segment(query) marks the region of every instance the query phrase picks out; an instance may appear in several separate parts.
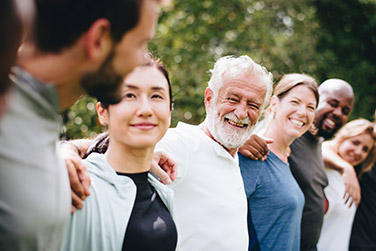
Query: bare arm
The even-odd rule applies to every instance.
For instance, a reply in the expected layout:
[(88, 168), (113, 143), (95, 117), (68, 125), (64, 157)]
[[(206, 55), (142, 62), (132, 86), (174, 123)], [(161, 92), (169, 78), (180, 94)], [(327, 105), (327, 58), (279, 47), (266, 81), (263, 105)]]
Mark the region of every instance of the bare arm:
[(83, 206), (83, 201), (86, 197), (90, 195), (90, 178), (87, 170), (82, 160), (82, 158), (86, 152), (91, 143), (91, 140), (83, 139), (71, 141), (62, 141), (60, 144), (60, 153), (65, 162), (67, 169), (70, 182), (71, 189), (72, 203), (72, 207), (71, 212), (73, 213), (76, 208), (81, 209)]
[(323, 143), (322, 148), (322, 152), (324, 164), (327, 168), (333, 169), (341, 173), (343, 180), (345, 184), (345, 191), (344, 198), (346, 198), (345, 203), (346, 203), (351, 199), (353, 200), (349, 204), (349, 208), (354, 202), (357, 207), (359, 205), (361, 198), (360, 188), (356, 173), (354, 167), (349, 163), (341, 158), (335, 151), (334, 142), (330, 141)]
[(250, 159), (263, 161), (265, 160), (269, 152), (269, 150), (267, 144), (273, 143), (273, 139), (264, 138), (259, 136), (255, 134), (252, 134), (248, 140), (239, 148), (239, 152)]

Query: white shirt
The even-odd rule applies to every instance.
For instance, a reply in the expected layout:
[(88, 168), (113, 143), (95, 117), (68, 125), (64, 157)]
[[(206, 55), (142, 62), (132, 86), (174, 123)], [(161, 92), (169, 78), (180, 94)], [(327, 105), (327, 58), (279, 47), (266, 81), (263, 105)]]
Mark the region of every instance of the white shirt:
[(323, 224), (321, 231), (320, 238), (317, 247), (319, 251), (341, 251), (348, 250), (349, 243), (353, 220), (355, 215), (356, 209), (354, 203), (349, 209), (348, 204), (350, 203), (345, 204), (345, 200), (343, 197), (345, 193), (345, 187), (342, 176), (338, 171), (326, 168), (325, 169), (328, 179), (328, 186), (324, 189), (325, 195), (329, 202), (328, 210), (324, 217)]
[(173, 129), (169, 129), (165, 136), (157, 145), (157, 149), (165, 150), (178, 163), (178, 177), (171, 186), (175, 193), (174, 202), (174, 218), (178, 231), (178, 244), (179, 250), (197, 251), (198, 250), (207, 251), (211, 250), (220, 251), (236, 250), (237, 251), (248, 250), (247, 213), (247, 201), (239, 166), (237, 154), (233, 157), (220, 145), (209, 137), (197, 126), (180, 123)]

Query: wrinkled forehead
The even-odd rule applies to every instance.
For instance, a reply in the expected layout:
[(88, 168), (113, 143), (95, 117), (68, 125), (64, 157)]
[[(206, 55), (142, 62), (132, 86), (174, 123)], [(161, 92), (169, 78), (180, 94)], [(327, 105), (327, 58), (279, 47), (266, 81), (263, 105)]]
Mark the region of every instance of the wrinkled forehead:
[(221, 87), (219, 92), (224, 95), (235, 95), (240, 96), (247, 100), (260, 101), (258, 102), (262, 103), (265, 97), (266, 93), (266, 85), (265, 80), (262, 75), (258, 74), (251, 74), (248, 72), (237, 72), (239, 73), (232, 72), (228, 72), (223, 75), (223, 86)]

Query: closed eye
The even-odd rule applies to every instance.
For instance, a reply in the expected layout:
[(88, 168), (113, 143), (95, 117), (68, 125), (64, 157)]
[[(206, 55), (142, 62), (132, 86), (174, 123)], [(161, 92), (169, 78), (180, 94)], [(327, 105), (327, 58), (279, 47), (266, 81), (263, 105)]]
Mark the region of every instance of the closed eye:
[(258, 104), (252, 103), (248, 103), (248, 106), (253, 109), (256, 110), (260, 109), (260, 106)]
[(164, 97), (162, 95), (158, 94), (153, 94), (151, 97), (154, 99), (162, 99), (163, 101)]
[(311, 111), (315, 111), (317, 109), (313, 106), (308, 106), (308, 109)]
[(296, 100), (291, 100), (290, 102), (295, 105), (300, 103)]
[(240, 101), (238, 99), (234, 98), (228, 98), (228, 101), (231, 103), (237, 103)]

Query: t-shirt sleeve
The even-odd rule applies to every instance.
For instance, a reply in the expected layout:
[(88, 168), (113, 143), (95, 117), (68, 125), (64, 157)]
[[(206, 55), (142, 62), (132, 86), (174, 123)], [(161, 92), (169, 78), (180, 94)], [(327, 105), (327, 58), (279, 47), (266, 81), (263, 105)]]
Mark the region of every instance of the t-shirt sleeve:
[(177, 164), (177, 176), (174, 182), (170, 186), (172, 187), (178, 184), (185, 176), (187, 172), (188, 164), (187, 166), (189, 155), (189, 143), (186, 137), (182, 133), (175, 129), (169, 129), (163, 138), (157, 143), (155, 150), (161, 150), (167, 153)]
[(257, 188), (257, 187), (259, 180), (263, 167), (263, 162), (261, 161), (256, 160), (252, 160), (239, 153), (239, 164), (242, 175), (243, 180), (246, 194), (248, 199), (253, 193), (254, 193)]

